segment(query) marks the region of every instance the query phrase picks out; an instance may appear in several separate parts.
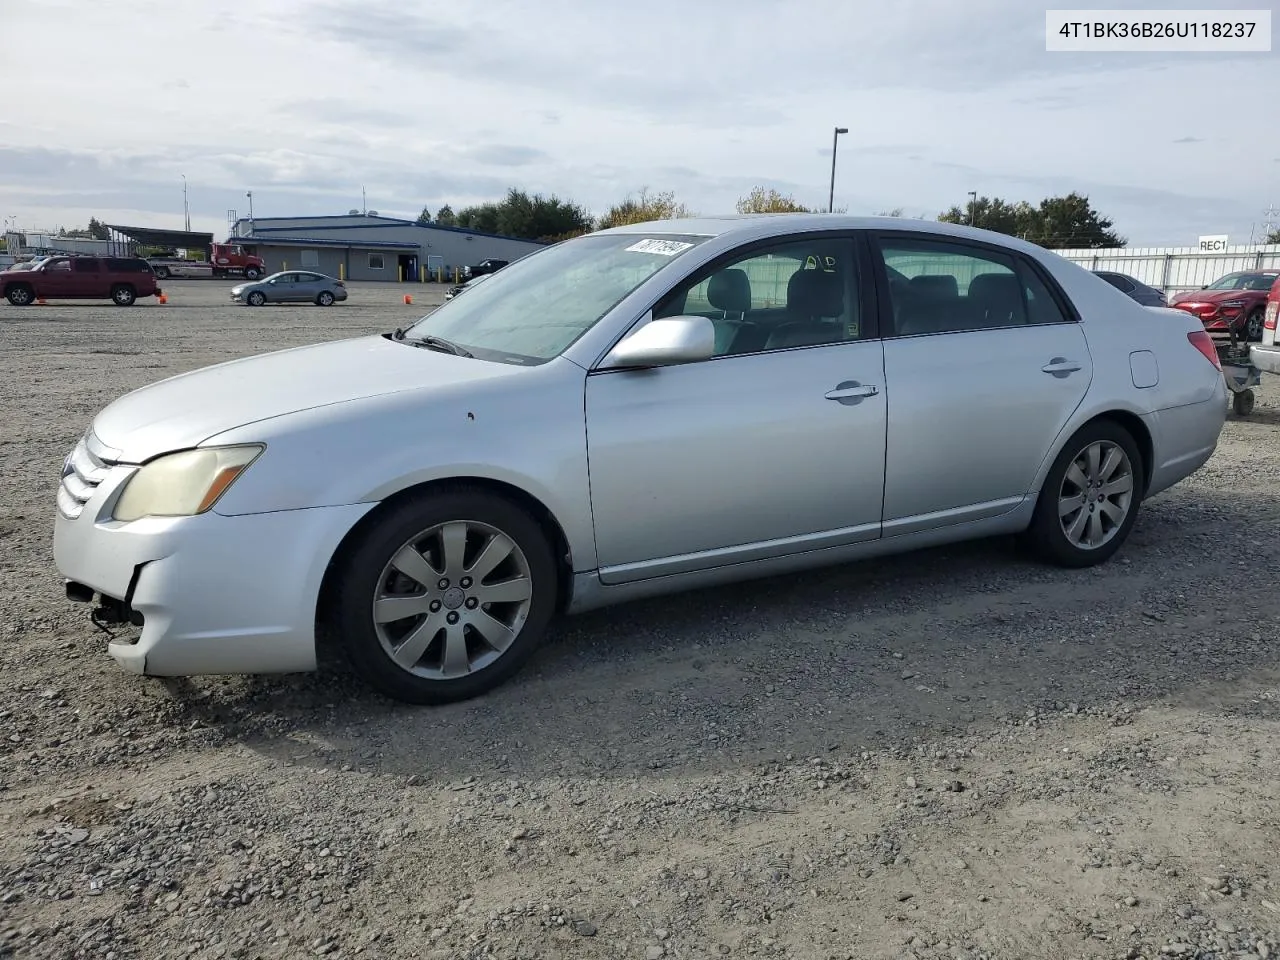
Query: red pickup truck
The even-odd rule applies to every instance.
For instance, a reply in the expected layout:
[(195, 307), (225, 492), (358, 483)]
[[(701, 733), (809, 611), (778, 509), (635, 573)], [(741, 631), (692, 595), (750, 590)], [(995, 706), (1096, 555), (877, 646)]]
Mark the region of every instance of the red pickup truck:
[(0, 294), (15, 306), (26, 306), (43, 299), (82, 299), (109, 300), (120, 306), (130, 306), (140, 297), (158, 296), (161, 292), (151, 267), (142, 258), (85, 256), (67, 257), (49, 257), (33, 269), (0, 271)]

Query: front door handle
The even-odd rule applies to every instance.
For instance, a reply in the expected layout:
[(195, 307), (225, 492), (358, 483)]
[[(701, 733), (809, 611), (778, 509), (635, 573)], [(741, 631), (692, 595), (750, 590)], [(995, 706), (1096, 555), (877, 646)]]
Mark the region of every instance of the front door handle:
[(1055, 357), (1047, 364), (1041, 368), (1043, 372), (1062, 378), (1082, 369), (1082, 364), (1060, 357)]
[(825, 398), (846, 405), (851, 405), (859, 403), (864, 399), (878, 394), (878, 388), (873, 385), (865, 385), (855, 381), (844, 381), (837, 385), (836, 388), (824, 394)]

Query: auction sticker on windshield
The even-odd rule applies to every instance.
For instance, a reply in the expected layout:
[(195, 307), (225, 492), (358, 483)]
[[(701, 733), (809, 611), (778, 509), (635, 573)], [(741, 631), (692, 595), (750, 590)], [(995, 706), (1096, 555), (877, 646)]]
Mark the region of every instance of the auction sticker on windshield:
[(625, 248), (628, 252), (636, 252), (654, 254), (665, 256), (673, 256), (693, 247), (692, 243), (678, 241), (654, 239), (650, 238), (638, 242)]

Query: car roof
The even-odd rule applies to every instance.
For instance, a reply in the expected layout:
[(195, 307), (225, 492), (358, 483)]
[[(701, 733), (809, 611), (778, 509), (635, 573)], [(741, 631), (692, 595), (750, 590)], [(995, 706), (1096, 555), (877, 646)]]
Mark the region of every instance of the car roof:
[(1042, 247), (1006, 234), (941, 221), (910, 218), (878, 217), (828, 213), (779, 213), (775, 214), (742, 214), (669, 219), (629, 224), (598, 231), (590, 235), (613, 234), (681, 235), (709, 237), (730, 237), (744, 241), (793, 232), (797, 233), (827, 230), (870, 230), (920, 232), (993, 243), (1040, 257), (1049, 251)]

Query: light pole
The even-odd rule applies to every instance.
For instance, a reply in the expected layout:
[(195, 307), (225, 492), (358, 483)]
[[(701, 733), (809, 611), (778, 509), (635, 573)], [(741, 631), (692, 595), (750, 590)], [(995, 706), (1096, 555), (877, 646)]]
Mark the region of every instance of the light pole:
[(968, 194), (971, 198), (969, 226), (974, 226), (976, 219), (976, 205), (977, 195), (976, 191), (969, 191)]
[(834, 190), (837, 146), (838, 142), (838, 136), (848, 132), (848, 128), (836, 127), (833, 134), (832, 162), (829, 201), (829, 212), (833, 212), (834, 206)]
[(252, 191), (247, 191), (246, 195), (249, 203), (249, 211), (250, 231), (251, 235), (254, 231), (254, 220), (252, 195)]
[(185, 223), (185, 230), (189, 233), (191, 229), (190, 222), (187, 183), (187, 178), (182, 173), (183, 189), (184, 217)]

